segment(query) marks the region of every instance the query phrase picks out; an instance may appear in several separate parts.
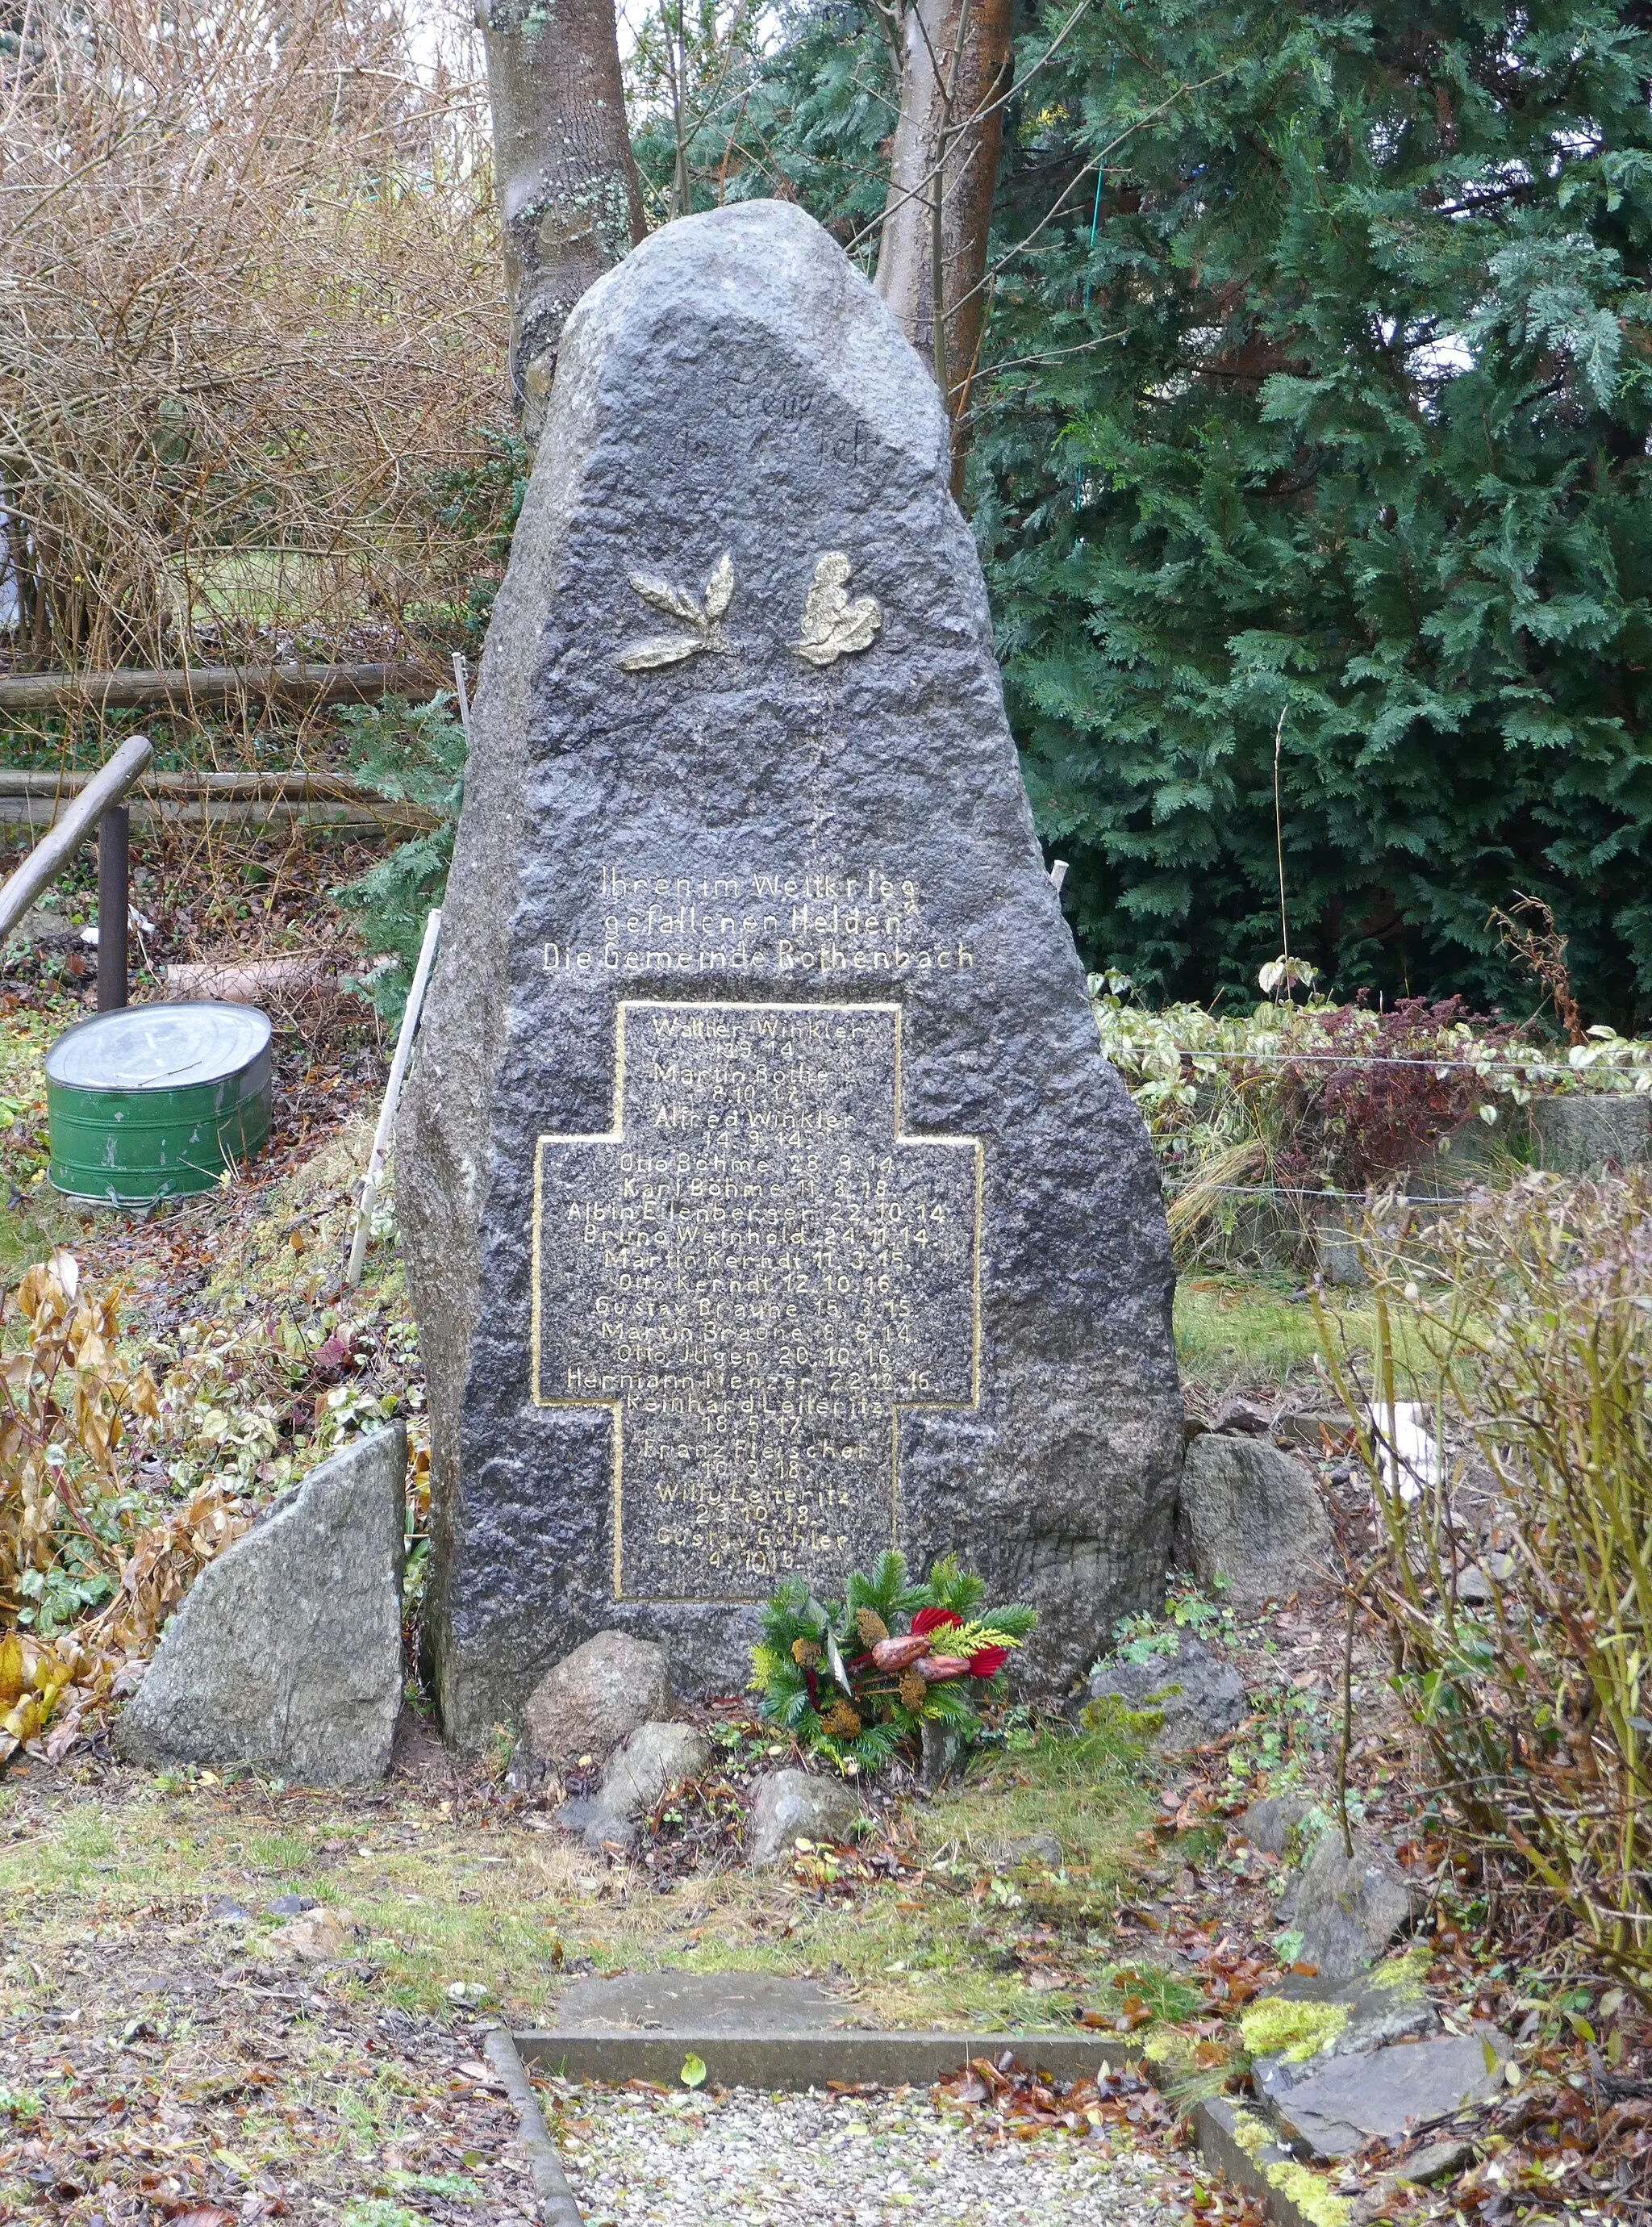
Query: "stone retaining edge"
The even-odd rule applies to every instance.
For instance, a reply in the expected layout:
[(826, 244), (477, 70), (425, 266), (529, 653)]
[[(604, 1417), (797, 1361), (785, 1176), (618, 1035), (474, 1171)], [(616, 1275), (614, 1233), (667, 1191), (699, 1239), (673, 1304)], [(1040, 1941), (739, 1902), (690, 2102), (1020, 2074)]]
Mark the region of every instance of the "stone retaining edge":
[(520, 2031), (512, 2037), (521, 2058), (568, 2079), (621, 2083), (636, 2078), (677, 2088), (685, 2057), (692, 2052), (705, 2063), (709, 2086), (748, 2087), (768, 2092), (824, 2086), (829, 2082), (881, 2086), (927, 2085), (958, 2072), (973, 2058), (998, 2058), (1006, 2051), (1059, 2077), (1071, 2077), (1136, 2063), (1140, 2052), (1114, 2038), (1071, 2032), (1029, 2035), (839, 2029), (799, 2032), (587, 2029)]
[(563, 2172), (558, 2152), (547, 2131), (513, 2035), (506, 2027), (491, 2028), (482, 2040), (485, 2057), (503, 2086), (517, 2115), (520, 2141), (535, 2193), (542, 2227), (583, 2227), (582, 2216)]
[(1223, 2096), (1199, 2103), (1192, 2115), (1195, 2137), (1202, 2160), (1230, 2182), (1260, 2197), (1276, 2227), (1339, 2227), (1352, 2207), (1332, 2192), (1325, 2176), (1298, 2162), (1292, 2152), (1273, 2140), (1272, 2132), (1257, 2113)]

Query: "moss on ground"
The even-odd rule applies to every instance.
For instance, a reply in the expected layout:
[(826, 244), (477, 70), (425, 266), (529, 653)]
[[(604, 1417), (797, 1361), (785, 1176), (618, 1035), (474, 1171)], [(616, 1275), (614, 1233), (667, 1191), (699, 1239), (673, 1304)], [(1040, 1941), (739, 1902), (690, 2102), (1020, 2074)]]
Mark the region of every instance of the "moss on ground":
[(1334, 2192), (1327, 2177), (1289, 2158), (1269, 2158), (1266, 2153), (1275, 2147), (1275, 2136), (1264, 2122), (1251, 2112), (1241, 2109), (1234, 2112), (1234, 2139), (1262, 2173), (1270, 2187), (1286, 2198), (1313, 2227), (1347, 2227), (1353, 2212), (1351, 2202)]
[(1303, 2063), (1335, 2041), (1349, 2025), (1349, 2009), (1346, 2004), (1290, 2000), (1264, 1995), (1245, 2008), (1241, 2014), (1241, 2031), (1245, 2047), (1253, 2056), (1281, 2057), (1288, 2063)]

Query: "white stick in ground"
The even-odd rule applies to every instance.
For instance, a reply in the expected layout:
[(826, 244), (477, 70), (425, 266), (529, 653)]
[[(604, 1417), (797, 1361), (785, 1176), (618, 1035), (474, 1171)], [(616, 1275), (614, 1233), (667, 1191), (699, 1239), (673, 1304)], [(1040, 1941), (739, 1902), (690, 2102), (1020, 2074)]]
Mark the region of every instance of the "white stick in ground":
[(466, 660), (463, 652), (455, 651), (452, 656), (452, 667), (455, 678), (456, 699), (461, 724), (468, 750), (471, 741), (471, 718), (468, 686)]
[(396, 1108), (438, 941), (441, 916), (439, 909), (430, 913), (401, 1024), (366, 1174), (345, 1276), (346, 1287), (354, 1288), (360, 1285), (379, 1185), (392, 1138)]

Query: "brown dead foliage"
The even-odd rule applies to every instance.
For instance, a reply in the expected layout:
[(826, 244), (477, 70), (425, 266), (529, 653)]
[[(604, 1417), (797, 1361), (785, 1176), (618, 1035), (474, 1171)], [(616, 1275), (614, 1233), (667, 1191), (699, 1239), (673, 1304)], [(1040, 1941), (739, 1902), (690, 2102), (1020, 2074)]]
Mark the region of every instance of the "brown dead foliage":
[(479, 467), (503, 403), (504, 313), (482, 92), (471, 44), (422, 64), (401, 7), (351, 0), (101, 0), (93, 7), (22, 0), (0, 54), (0, 186), (7, 218), (6, 284), (0, 295), (0, 525), (20, 598), (22, 658), (36, 666), (164, 665), (201, 655), (323, 647), (344, 635), (397, 643), (414, 602), (451, 598), (492, 524), (444, 516), (442, 475)]

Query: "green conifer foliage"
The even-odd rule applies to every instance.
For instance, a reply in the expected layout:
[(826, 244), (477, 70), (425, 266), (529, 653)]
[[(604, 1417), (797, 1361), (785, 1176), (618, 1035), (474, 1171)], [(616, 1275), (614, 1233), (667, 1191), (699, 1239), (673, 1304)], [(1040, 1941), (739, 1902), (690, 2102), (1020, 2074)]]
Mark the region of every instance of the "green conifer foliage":
[(1652, 525), (1647, 438), (1652, 421), (1652, 8), (1547, 0), (1530, 5), (1258, 6), (1238, 0), (1139, 0), (1086, 10), (1056, 60), (1032, 72), (1075, 0), (1054, 0), (1020, 43), (1018, 129), (1001, 190), (989, 370), (979, 392), (973, 491), (1015, 724), (1043, 833), (1073, 865), (1067, 897), (1084, 950), (1160, 995), (1255, 994), (1256, 968), (1281, 948), (1274, 805), (1275, 738), (1292, 948), (1316, 960), (1336, 988), (1509, 997), (1489, 908), (1534, 890), (1554, 904), (1589, 1018), (1631, 1025), (1652, 1011)]

